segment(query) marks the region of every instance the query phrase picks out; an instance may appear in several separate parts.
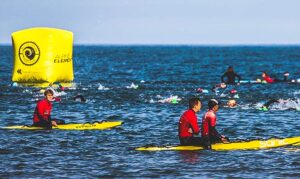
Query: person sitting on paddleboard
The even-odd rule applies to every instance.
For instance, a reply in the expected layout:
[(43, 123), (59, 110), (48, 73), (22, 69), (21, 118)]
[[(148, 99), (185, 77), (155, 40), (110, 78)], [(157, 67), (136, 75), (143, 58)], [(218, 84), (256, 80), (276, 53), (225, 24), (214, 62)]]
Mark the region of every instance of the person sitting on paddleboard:
[(198, 122), (196, 113), (200, 111), (201, 107), (201, 102), (199, 98), (191, 98), (189, 101), (189, 109), (183, 113), (179, 120), (178, 127), (178, 133), (181, 146), (182, 145), (201, 145), (201, 137), (197, 137), (193, 135), (197, 135), (200, 133), (200, 129), (198, 125)]
[[(222, 83), (231, 84), (229, 85), (234, 85), (236, 84), (235, 80), (236, 76), (238, 79), (238, 83), (240, 82), (241, 78), (238, 74), (234, 72), (234, 70), (232, 66), (229, 66), (226, 72), (222, 75), (221, 79)], [(227, 77), (227, 81), (224, 80), (224, 77)]]
[(202, 130), (201, 132), (202, 136), (203, 144), (206, 149), (211, 149), (211, 144), (219, 142), (224, 142), (222, 143), (229, 142), (229, 139), (226, 137), (220, 134), (219, 133), (216, 129), (216, 125), (217, 119), (216, 112), (218, 111), (219, 107), (219, 102), (215, 99), (211, 99), (208, 103), (208, 110), (204, 115), (202, 119)]
[(263, 81), (264, 79), (267, 83), (282, 82), (290, 82), (288, 79), (289, 73), (287, 72), (284, 73), (284, 79), (282, 80), (274, 78), (271, 78), (265, 71), (263, 72), (262, 73)]
[(52, 126), (57, 126), (57, 124), (63, 124), (65, 123), (64, 120), (52, 119), (51, 118), (52, 103), (51, 103), (53, 99), (53, 91), (49, 89), (46, 89), (44, 93), (45, 98), (41, 100), (38, 101), (34, 112), (33, 119), (33, 125), (31, 126), (40, 127), (44, 127), (51, 130)]

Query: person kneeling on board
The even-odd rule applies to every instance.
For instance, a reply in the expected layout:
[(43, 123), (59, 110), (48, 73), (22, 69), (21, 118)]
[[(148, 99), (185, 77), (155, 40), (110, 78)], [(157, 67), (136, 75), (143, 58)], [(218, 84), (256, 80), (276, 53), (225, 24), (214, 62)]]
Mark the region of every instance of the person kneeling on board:
[(51, 103), (53, 99), (53, 91), (49, 89), (47, 89), (44, 93), (45, 98), (41, 100), (38, 101), (34, 112), (33, 121), (33, 125), (31, 126), (40, 127), (44, 127), (48, 129), (52, 129), (52, 126), (56, 126), (59, 124), (65, 124), (64, 120), (52, 119), (51, 118), (52, 103)]
[[(222, 83), (228, 84), (231, 85), (235, 85), (240, 83), (241, 77), (241, 76), (234, 72), (234, 70), (232, 66), (229, 66), (226, 72), (222, 75), (221, 79)], [(235, 80), (236, 76), (238, 78), (238, 82), (236, 84)], [(224, 80), (225, 77), (227, 77), (227, 81)]]
[(202, 130), (201, 132), (202, 136), (202, 140), (203, 144), (206, 149), (211, 149), (211, 144), (220, 142), (227, 143), (229, 142), (229, 139), (226, 137), (220, 134), (219, 133), (216, 129), (216, 123), (217, 119), (216, 112), (218, 111), (219, 107), (219, 103), (217, 100), (213, 99), (211, 99), (208, 103), (208, 110), (204, 115), (202, 119)]
[(189, 109), (183, 113), (179, 120), (178, 126), (178, 130), (180, 143), (182, 145), (198, 145), (198, 146), (202, 144), (200, 136), (198, 137), (194, 136), (197, 135), (200, 133), (200, 129), (198, 125), (198, 122), (196, 113), (200, 111), (201, 107), (201, 102), (199, 98), (191, 98), (189, 101)]

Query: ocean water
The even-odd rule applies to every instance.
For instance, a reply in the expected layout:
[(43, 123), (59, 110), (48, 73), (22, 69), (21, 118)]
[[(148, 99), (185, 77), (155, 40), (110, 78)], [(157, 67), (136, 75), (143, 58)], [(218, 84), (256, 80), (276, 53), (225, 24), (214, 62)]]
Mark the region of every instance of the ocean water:
[[(206, 109), (209, 98), (215, 98), (222, 102), (218, 115), (217, 129), (231, 139), (268, 139), (274, 137), (282, 138), (300, 136), (300, 112), (283, 105), (274, 106), (267, 112), (256, 109), (269, 99), (283, 99), (291, 106), (300, 107), (300, 83), (254, 84), (244, 84), (233, 86), (216, 94), (209, 89), (220, 81), (220, 77), (226, 70), (228, 66), (233, 66), (235, 70), (245, 80), (255, 80), (260, 77), (262, 71), (267, 71), (272, 77), (281, 78), (284, 71), (289, 71), (291, 79), (300, 79), (300, 46), (75, 46), (73, 57), (75, 79), (73, 88), (61, 96), (62, 102), (54, 102), (52, 117), (63, 119), (69, 123), (79, 123), (105, 120), (112, 121), (125, 121), (122, 126), (108, 130), (96, 131), (74, 131), (52, 130), (32, 131), (0, 130), (0, 178), (112, 178), (190, 178), (300, 178), (300, 147), (294, 146), (264, 150), (232, 151), (179, 151), (145, 152), (135, 151), (134, 148), (149, 145), (157, 146), (178, 145), (177, 125), (180, 115), (188, 108), (188, 99), (193, 96), (199, 96), (204, 106), (198, 114), (199, 122)], [(0, 46), (0, 126), (21, 125), (31, 125), (32, 116), (37, 100), (43, 97), (34, 87), (12, 86), (11, 77), (13, 65), (12, 46)], [(235, 88), (238, 92), (238, 106), (232, 109), (223, 105), (233, 96), (228, 95), (228, 90)], [(73, 101), (73, 97), (80, 93), (88, 100), (84, 103)], [(195, 93), (197, 88), (208, 89), (208, 94)], [(176, 104), (168, 102), (173, 98), (178, 99)]]

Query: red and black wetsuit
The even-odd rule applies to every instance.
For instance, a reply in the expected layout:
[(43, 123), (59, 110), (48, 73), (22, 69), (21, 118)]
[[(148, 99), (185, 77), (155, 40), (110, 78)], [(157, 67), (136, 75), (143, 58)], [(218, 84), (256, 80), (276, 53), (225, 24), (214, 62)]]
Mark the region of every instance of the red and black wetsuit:
[(204, 115), (202, 119), (202, 130), (201, 135), (202, 133), (202, 139), (204, 144), (206, 148), (211, 149), (211, 143), (213, 143), (220, 142), (222, 137), (218, 132), (215, 127), (216, 127), (216, 123), (217, 119), (215, 112), (212, 110), (208, 110)]
[[(178, 129), (179, 137), (181, 145), (201, 145), (201, 138), (199, 137), (195, 137), (192, 135), (196, 134), (196, 135), (200, 133), (200, 129), (199, 129), (197, 117), (195, 112), (191, 109), (187, 110), (187, 112), (186, 110), (180, 118), (178, 125)], [(192, 133), (189, 132), (189, 129), (193, 130), (192, 131)]]
[(275, 79), (274, 79), (267, 75), (264, 75), (266, 76), (262, 78), (268, 83), (272, 83), (275, 82)]
[[(222, 75), (221, 80), (224, 84), (224, 81), (227, 84), (236, 84), (235, 79), (235, 77), (238, 77), (238, 83), (241, 79), (241, 77), (239, 75), (232, 71), (228, 71), (226, 72)], [(224, 77), (227, 77), (227, 81), (226, 82), (224, 80)]]
[(44, 100), (39, 100), (35, 109), (33, 119), (33, 126), (43, 127), (50, 128), (52, 127), (51, 121), (51, 117), (52, 103), (46, 99), (42, 99)]
[(283, 82), (290, 82), (292, 81), (287, 79), (289, 78), (286, 76), (284, 76), (283, 80), (275, 78), (271, 78), (270, 76), (266, 75), (266, 76), (262, 78), (268, 83)]

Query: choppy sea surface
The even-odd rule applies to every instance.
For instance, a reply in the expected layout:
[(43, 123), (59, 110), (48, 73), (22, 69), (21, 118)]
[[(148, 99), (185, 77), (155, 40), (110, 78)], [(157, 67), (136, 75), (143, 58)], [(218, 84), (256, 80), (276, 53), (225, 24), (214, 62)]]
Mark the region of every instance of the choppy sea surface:
[[(272, 77), (281, 78), (286, 70), (290, 73), (289, 79), (300, 79), (300, 46), (75, 46), (73, 55), (74, 73), (74, 88), (68, 90), (61, 96), (62, 102), (54, 102), (52, 117), (63, 119), (68, 123), (81, 123), (105, 120), (110, 121), (124, 121), (122, 126), (108, 130), (90, 131), (42, 130), (38, 131), (20, 130), (0, 130), (0, 178), (7, 178), (171, 178), (300, 178), (300, 147), (292, 146), (266, 150), (228, 151), (179, 151), (141, 152), (133, 149), (137, 147), (149, 145), (159, 146), (178, 145), (177, 125), (180, 115), (188, 108), (188, 99), (193, 96), (199, 96), (204, 106), (198, 114), (199, 123), (207, 107), (207, 103), (210, 98), (218, 99), (222, 104), (218, 113), (217, 129), (231, 139), (268, 139), (273, 137), (282, 138), (300, 136), (300, 111), (295, 109), (300, 108), (300, 83), (252, 84), (243, 84), (230, 87), (217, 93), (211, 91), (212, 86), (220, 82), (220, 77), (226, 70), (228, 66), (233, 66), (235, 70), (245, 80), (255, 80), (260, 77), (262, 71), (267, 71)], [(37, 88), (12, 85), (11, 79), (13, 64), (13, 51), (11, 46), (0, 46), (0, 126), (21, 125), (30, 125), (37, 100), (43, 97)], [(229, 88), (237, 90), (239, 98), (234, 98), (238, 103), (237, 108), (229, 108), (225, 106), (227, 100), (233, 97), (228, 92)], [(280, 99), (286, 102), (271, 106), (269, 111), (257, 110), (261, 105), (270, 99)], [(83, 95), (87, 100), (86, 102), (77, 102), (72, 99), (77, 94)], [(207, 89), (209, 93), (196, 93), (197, 88)]]

